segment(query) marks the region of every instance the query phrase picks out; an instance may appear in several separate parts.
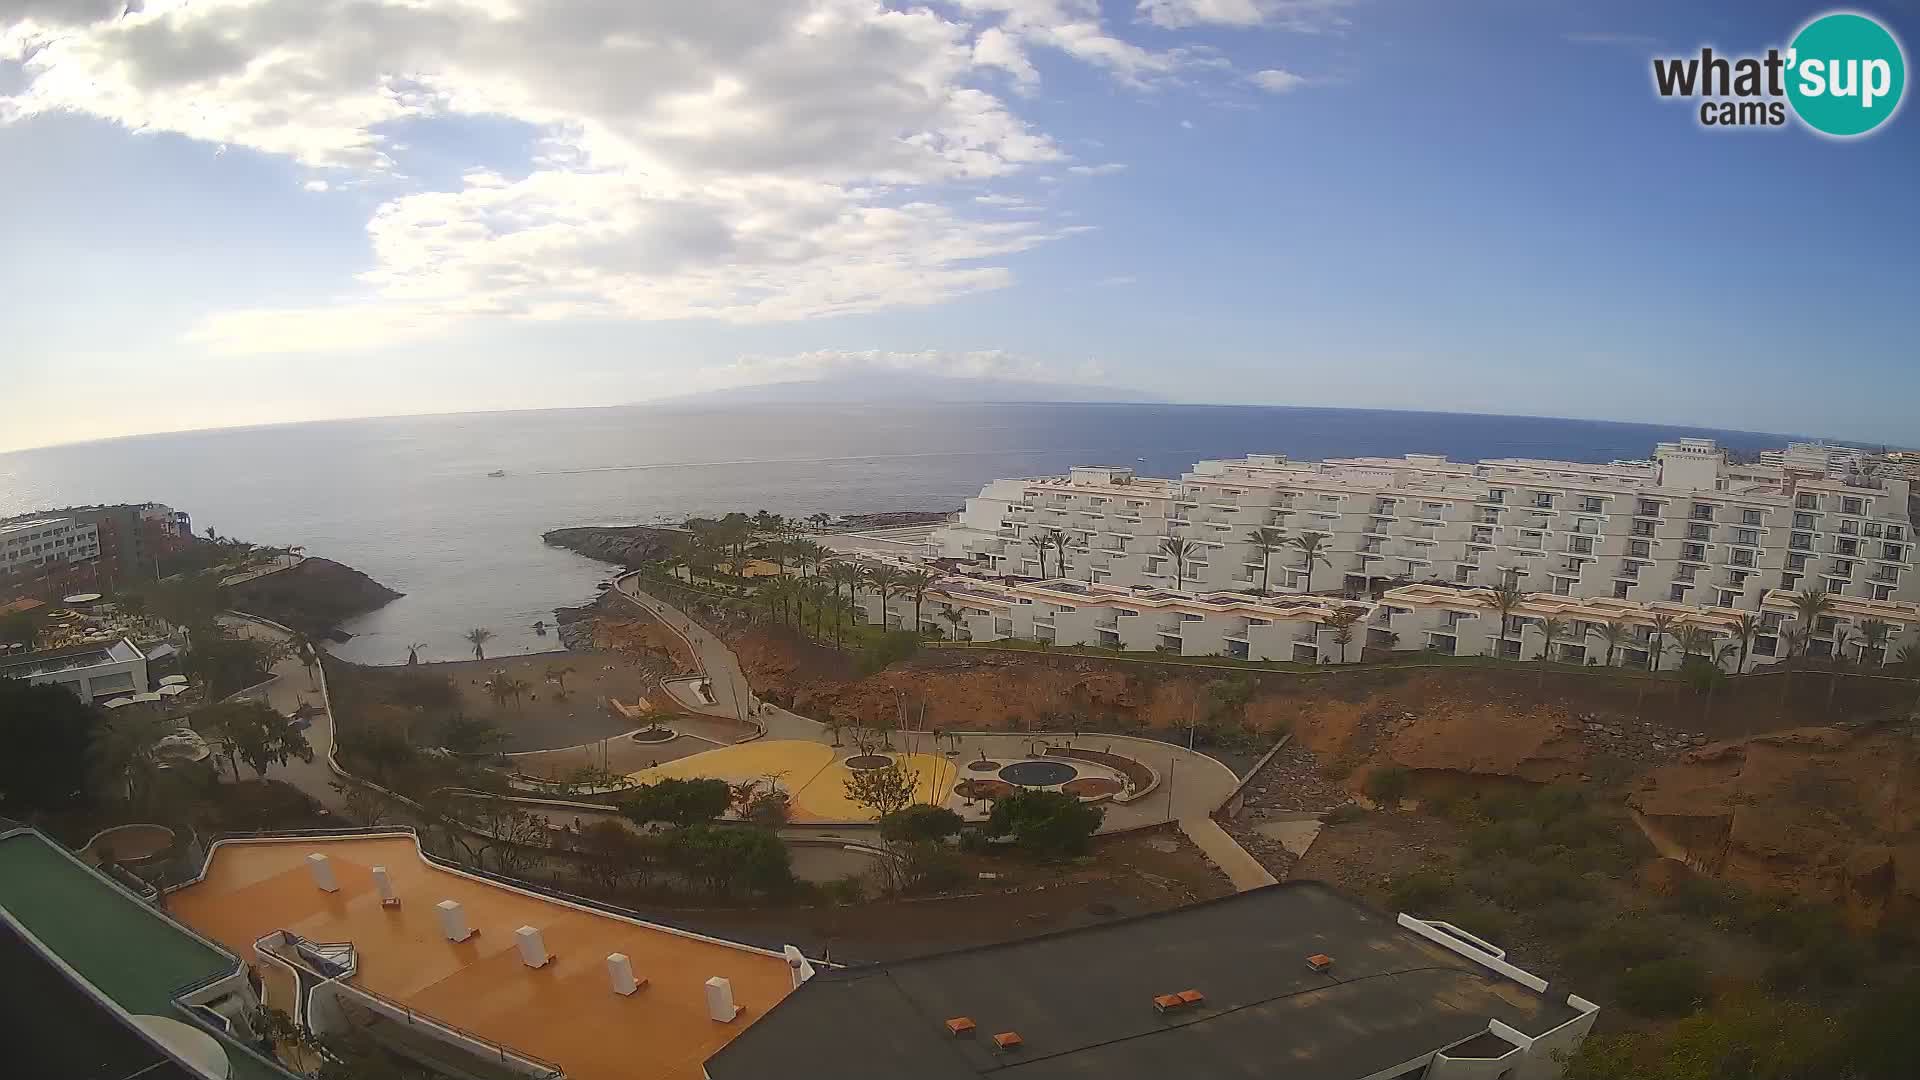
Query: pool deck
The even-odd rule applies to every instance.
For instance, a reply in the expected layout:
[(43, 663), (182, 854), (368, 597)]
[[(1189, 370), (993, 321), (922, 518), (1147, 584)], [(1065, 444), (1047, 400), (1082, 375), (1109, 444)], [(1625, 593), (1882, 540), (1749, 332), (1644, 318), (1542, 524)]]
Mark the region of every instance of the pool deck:
[[(790, 993), (791, 974), (782, 956), (633, 921), (426, 863), (411, 837), (351, 837), (227, 842), (215, 846), (204, 880), (170, 894), (169, 906), (184, 923), (246, 956), (259, 938), (283, 929), (314, 941), (354, 943), (359, 970), (351, 983), (517, 1051), (558, 1063), (572, 1080), (699, 1080), (704, 1060)], [(712, 1021), (705, 1011), (704, 982), (713, 975), (728, 978), (742, 1013), (732, 1024)], [(439, 929), (435, 904), (457, 900), (479, 934), (460, 944), (446, 942)], [(525, 967), (517, 953), (514, 931), (525, 924), (540, 928), (552, 960), (538, 970)], [(605, 956), (624, 952), (646, 985), (629, 998), (610, 991)], [(340, 888), (330, 895), (315, 887), (305, 862), (314, 851), (328, 855)], [(385, 865), (403, 904), (383, 908), (372, 884), (371, 866)]]

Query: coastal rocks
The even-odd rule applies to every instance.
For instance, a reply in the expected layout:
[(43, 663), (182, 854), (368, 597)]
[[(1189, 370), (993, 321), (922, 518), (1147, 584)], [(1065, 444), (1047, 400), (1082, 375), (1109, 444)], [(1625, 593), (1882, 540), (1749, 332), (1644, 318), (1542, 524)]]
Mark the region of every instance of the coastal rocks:
[(640, 526), (618, 527), (583, 527), (555, 529), (542, 534), (543, 541), (550, 545), (566, 548), (595, 559), (630, 567), (670, 556), (687, 533), (680, 530)]
[(308, 558), (289, 569), (281, 570), (229, 587), (226, 600), (231, 607), (270, 619), (315, 637), (334, 636), (337, 624), (377, 609), (404, 595), (352, 568), (325, 558)]
[(838, 530), (860, 530), (880, 528), (941, 524), (946, 520), (950, 512), (946, 511), (929, 512), (925, 511), (895, 511), (889, 512), (845, 515), (835, 520), (832, 527)]

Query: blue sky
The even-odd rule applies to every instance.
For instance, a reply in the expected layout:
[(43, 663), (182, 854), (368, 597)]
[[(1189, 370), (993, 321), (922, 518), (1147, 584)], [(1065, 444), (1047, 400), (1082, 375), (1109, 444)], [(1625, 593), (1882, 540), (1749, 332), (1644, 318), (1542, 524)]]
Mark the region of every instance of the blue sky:
[[(655, 6), (553, 0), (532, 28), (458, 1), (156, 0), (118, 19), (119, 0), (22, 0), (0, 16), (1, 381), (9, 400), (0, 449), (146, 431), (355, 415), (616, 403), (732, 384), (886, 368), (1121, 385), (1178, 400), (1421, 408), (1678, 422), (1920, 444), (1915, 302), (1920, 128), (1911, 107), (1868, 139), (1834, 143), (1799, 128), (1713, 132), (1651, 90), (1650, 56), (1781, 46), (1821, 5), (1322, 0), (969, 0), (887, 8), (862, 0)], [(1920, 10), (1895, 3), (1862, 6), (1913, 45)]]

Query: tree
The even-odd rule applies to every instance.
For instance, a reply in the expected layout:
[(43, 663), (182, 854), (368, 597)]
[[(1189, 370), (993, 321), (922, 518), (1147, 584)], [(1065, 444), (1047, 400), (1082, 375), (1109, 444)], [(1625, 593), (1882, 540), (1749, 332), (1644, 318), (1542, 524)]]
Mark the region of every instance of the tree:
[(1311, 593), (1313, 572), (1316, 562), (1331, 567), (1331, 562), (1322, 548), (1332, 539), (1329, 534), (1317, 532), (1306, 532), (1291, 539), (1291, 544), (1303, 554), (1303, 568), (1305, 575), (1305, 592)]
[(1632, 631), (1628, 624), (1618, 620), (1610, 620), (1602, 624), (1590, 624), (1587, 628), (1588, 635), (1598, 637), (1606, 646), (1605, 663), (1607, 667), (1612, 667), (1618, 648), (1631, 639)]
[(183, 663), (186, 674), (207, 687), (210, 697), (219, 698), (258, 683), (267, 677), (280, 652), (278, 643), (251, 638), (230, 636), (216, 624), (210, 622), (189, 629), (192, 646)]
[(1704, 628), (1691, 624), (1684, 624), (1675, 632), (1675, 641), (1681, 651), (1681, 658), (1683, 665), (1689, 657), (1710, 657), (1713, 648), (1712, 637)]
[(101, 713), (82, 702), (66, 687), (54, 684), (33, 685), (22, 680), (0, 679), (0, 770), (0, 816), (22, 819), (33, 813), (53, 810), (87, 801), (89, 747), (102, 720)]
[(316, 673), (320, 664), (319, 647), (306, 633), (296, 632), (291, 640), (290, 645), (293, 655), (301, 662), (309, 677), (309, 689), (318, 690)]
[(1052, 548), (1051, 538), (1043, 532), (1037, 532), (1027, 537), (1028, 544), (1036, 549), (1039, 559), (1039, 577), (1043, 579), (1047, 578), (1046, 567), (1047, 552)]
[(1651, 631), (1648, 643), (1649, 671), (1658, 672), (1666, 648), (1667, 640), (1675, 621), (1674, 615), (1666, 612), (1658, 612), (1651, 617), (1650, 624)]
[(1361, 616), (1360, 610), (1353, 608), (1342, 608), (1327, 618), (1327, 625), (1333, 628), (1333, 638), (1340, 651), (1339, 660), (1343, 663), (1348, 660), (1348, 650), (1354, 638), (1354, 628)]
[(941, 617), (950, 624), (950, 639), (954, 641), (961, 641), (961, 634), (964, 628), (966, 616), (961, 609), (951, 606), (946, 606), (940, 613)]
[(1762, 617), (1757, 612), (1742, 612), (1733, 627), (1733, 633), (1738, 653), (1738, 662), (1735, 674), (1745, 673), (1753, 644), (1763, 625)]
[(1560, 638), (1565, 636), (1568, 628), (1566, 620), (1552, 616), (1540, 619), (1540, 625), (1544, 638), (1542, 654), (1538, 659), (1544, 662), (1552, 660), (1554, 646)]
[(1273, 527), (1262, 527), (1254, 530), (1247, 535), (1248, 542), (1256, 549), (1262, 552), (1260, 595), (1265, 595), (1269, 590), (1269, 576), (1272, 556), (1289, 545), (1284, 530)]
[(1056, 551), (1056, 575), (1063, 578), (1067, 575), (1066, 555), (1069, 543), (1069, 536), (1064, 530), (1052, 529), (1043, 534), (1051, 541)]
[(662, 822), (683, 827), (712, 822), (725, 813), (732, 804), (733, 794), (726, 781), (708, 778), (683, 779), (669, 777), (634, 789), (619, 796), (618, 808), (623, 815), (637, 823)]
[(750, 892), (774, 893), (791, 885), (793, 880), (788, 850), (772, 830), (753, 826), (701, 825), (686, 826), (672, 834), (667, 843), (668, 860), (675, 868), (701, 884), (710, 892), (721, 896)]
[(906, 843), (925, 841), (942, 841), (957, 834), (963, 825), (962, 819), (950, 809), (922, 804), (910, 806), (883, 816), (879, 822), (881, 836), (888, 841)]
[(291, 757), (313, 762), (315, 754), (304, 733), (267, 705), (252, 701), (237, 701), (213, 705), (194, 714), (192, 720), (196, 728), (213, 737), (234, 769), (235, 781), (239, 780), (238, 761), (244, 760), (263, 780), (271, 764), (286, 765)]
[(558, 688), (558, 697), (564, 699), (566, 692), (565, 681), (568, 676), (576, 673), (576, 669), (573, 665), (559, 664), (548, 664), (544, 670), (544, 676), (546, 680), (555, 684)]
[[(1883, 654), (1890, 632), (1890, 626), (1887, 622), (1876, 619), (1866, 619), (1859, 623), (1854, 641), (1859, 650), (1857, 662), (1864, 666), (1868, 663), (1868, 654)], [(1879, 661), (1884, 664), (1884, 654)]]
[(1199, 546), (1180, 537), (1171, 536), (1160, 539), (1159, 550), (1173, 561), (1176, 569), (1176, 590), (1184, 590), (1185, 571), (1188, 561), (1200, 553)]
[(495, 636), (492, 631), (485, 628), (472, 628), (462, 637), (472, 645), (475, 660), (484, 660), (484, 645)]
[(866, 583), (880, 596), (880, 612), (879, 625), (884, 629), (888, 626), (887, 617), (887, 602), (900, 583), (900, 572), (893, 566), (886, 564), (876, 564), (865, 571)]
[(852, 770), (844, 783), (845, 796), (855, 804), (869, 811), (877, 818), (881, 819), (903, 810), (914, 802), (919, 775), (894, 761), (879, 768)]
[(489, 720), (456, 715), (446, 719), (441, 725), (440, 744), (446, 751), (461, 755), (473, 755), (490, 754), (495, 751), (508, 739), (508, 735), (500, 730)]
[(849, 605), (862, 578), (860, 568), (847, 562), (833, 562), (828, 569), (828, 576), (834, 587), (835, 613), (835, 643), (837, 648), (841, 642), (841, 634), (846, 608), (841, 606), (840, 597), (840, 589), (844, 586), (846, 590)]
[(1832, 606), (1832, 596), (1822, 588), (1814, 587), (1792, 594), (1790, 600), (1795, 612), (1795, 619), (1801, 631), (1800, 644), (1803, 656), (1810, 647), (1815, 635), (1819, 632), (1818, 620), (1830, 611)]
[[(1499, 616), (1499, 624), (1495, 637), (1497, 642), (1503, 643), (1506, 639), (1512, 615), (1525, 601), (1525, 595), (1513, 582), (1504, 582), (1492, 590), (1492, 598)], [(1500, 651), (1496, 645), (1496, 652)]]
[(913, 599), (915, 616), (914, 629), (916, 633), (921, 632), (922, 620), (922, 604), (926, 591), (939, 580), (938, 575), (922, 569), (916, 569), (902, 575), (900, 583), (903, 594)]
[(577, 841), (578, 848), (583, 857), (582, 868), (586, 875), (607, 890), (617, 890), (628, 881), (642, 873), (654, 855), (654, 848), (641, 836), (616, 821), (603, 818), (581, 829)]
[(97, 783), (123, 791), (129, 803), (136, 807), (142, 806), (159, 770), (153, 749), (159, 740), (172, 730), (172, 723), (136, 709), (127, 709), (125, 715), (109, 715), (93, 729), (93, 736), (88, 749), (89, 761)]
[(0, 618), (0, 644), (23, 646), (27, 649), (32, 649), (39, 633), (41, 619), (32, 611), (13, 612)]
[(410, 643), (407, 647), (408, 654), (406, 664), (408, 666), (418, 666), (419, 662), (418, 655), (419, 650), (427, 647), (427, 643)]
[(1024, 789), (995, 801), (985, 831), (991, 837), (1011, 836), (1021, 849), (1039, 858), (1052, 859), (1084, 853), (1103, 819), (1103, 810), (1062, 792)]

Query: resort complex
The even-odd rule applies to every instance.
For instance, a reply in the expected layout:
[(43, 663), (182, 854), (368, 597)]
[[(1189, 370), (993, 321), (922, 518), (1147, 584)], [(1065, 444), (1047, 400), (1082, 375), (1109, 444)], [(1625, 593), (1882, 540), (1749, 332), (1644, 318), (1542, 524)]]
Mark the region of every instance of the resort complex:
[[(1273, 885), (1186, 908), (988, 947), (852, 968), (687, 932), (610, 907), (450, 867), (424, 855), (410, 832), (258, 837), (214, 842), (198, 878), (145, 898), (30, 828), (0, 830), (0, 920), (14, 1008), (62, 1010), (10, 1059), (37, 1075), (286, 1080), (310, 1052), (294, 1031), (365, 1038), (442, 1077), (743, 1080), (774, 1075), (970, 1078), (1017, 1066), (1037, 1076), (1159, 1077), (1186, 1067), (1211, 1077), (1551, 1077), (1592, 1025), (1598, 1007), (1507, 962), (1502, 951), (1446, 923), (1379, 913), (1316, 884)], [(293, 1020), (276, 1026), (262, 1007)]]
[[(1796, 653), (1883, 661), (1920, 631), (1920, 601), (1906, 464), (1797, 444), (1770, 463), (1736, 464), (1710, 440), (1688, 439), (1656, 446), (1652, 460), (1592, 464), (1524, 459), (1458, 463), (1430, 455), (1295, 462), (1280, 454), (1201, 462), (1177, 480), (1141, 477), (1124, 468), (1077, 467), (1064, 476), (994, 481), (902, 561), (935, 564), (947, 573), (921, 615), (923, 627), (940, 629), (952, 609), (973, 640), (1016, 639), (1270, 661), (1353, 662), (1367, 649), (1533, 658), (1548, 649), (1562, 661), (1674, 667), (1695, 650), (1672, 647), (1686, 627), (1713, 639), (1708, 653), (1749, 670)], [(1825, 597), (1809, 624), (1794, 598), (1811, 592)]]

